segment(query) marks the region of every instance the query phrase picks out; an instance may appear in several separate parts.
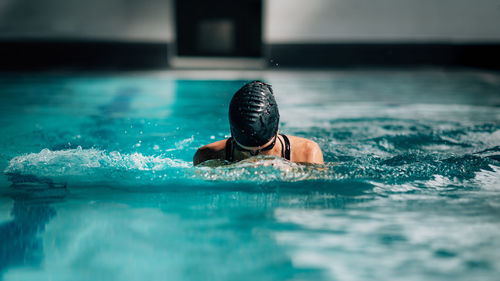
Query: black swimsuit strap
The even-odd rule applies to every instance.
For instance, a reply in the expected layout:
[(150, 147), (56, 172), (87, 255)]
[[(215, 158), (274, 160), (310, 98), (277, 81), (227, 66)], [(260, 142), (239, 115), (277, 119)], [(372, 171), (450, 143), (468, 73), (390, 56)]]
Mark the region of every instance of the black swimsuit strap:
[(282, 138), (278, 138), (281, 145), (281, 152), (280, 156), (283, 158), (285, 154), (285, 150), (284, 152), (285, 146), (282, 140), (280, 139)]
[(232, 137), (228, 138), (230, 139), (227, 139), (225, 147), (225, 160), (232, 162), (233, 160), (233, 148)]
[[(285, 142), (284, 153), (284, 155), (282, 151), (282, 157), (283, 157), (288, 160), (291, 160), (291, 151), (290, 142), (287, 136), (283, 134), (280, 134), (283, 138)], [(283, 147), (282, 150), (283, 152)]]

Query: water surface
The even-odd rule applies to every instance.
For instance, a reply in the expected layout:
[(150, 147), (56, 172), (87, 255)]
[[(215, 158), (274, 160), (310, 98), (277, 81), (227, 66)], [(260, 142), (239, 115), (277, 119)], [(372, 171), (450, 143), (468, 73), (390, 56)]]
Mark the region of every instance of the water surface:
[[(167, 74), (78, 75), (74, 74), (0, 74), (0, 209), (0, 275), (5, 280), (395, 280), (497, 280), (500, 272), (500, 74), (491, 72), (414, 70), (396, 71), (372, 71), (343, 72), (269, 72), (247, 75), (241, 80), (195, 80)], [(222, 167), (192, 167), (192, 156), (199, 146), (228, 136), (227, 108), (232, 94), (246, 82), (259, 78), (273, 85), (281, 115), (280, 132), (312, 139), (320, 145), (326, 162), (323, 167), (304, 166), (277, 159), (240, 163)]]

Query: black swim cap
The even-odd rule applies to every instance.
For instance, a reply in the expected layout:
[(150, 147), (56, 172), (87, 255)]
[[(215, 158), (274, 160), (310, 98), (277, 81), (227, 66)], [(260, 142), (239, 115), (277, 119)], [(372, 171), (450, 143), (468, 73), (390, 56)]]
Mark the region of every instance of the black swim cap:
[(240, 144), (245, 146), (252, 147), (262, 146), (271, 140), (277, 134), (279, 122), (279, 113), (277, 104), (275, 100), (271, 86), (259, 81), (254, 81), (245, 85), (235, 93), (230, 103), (229, 110), (229, 119), (232, 137)]

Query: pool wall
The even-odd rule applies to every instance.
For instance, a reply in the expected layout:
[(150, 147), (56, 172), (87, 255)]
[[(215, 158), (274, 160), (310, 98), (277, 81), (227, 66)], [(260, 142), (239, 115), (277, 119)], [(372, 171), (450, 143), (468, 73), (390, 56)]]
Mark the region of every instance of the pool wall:
[[(200, 29), (206, 30), (214, 39), (207, 42), (227, 42), (223, 45), (208, 46), (217, 52), (217, 48), (227, 49), (229, 53), (220, 52), (219, 56), (240, 56), (264, 59), (266, 68), (287, 67), (304, 67), (415, 66), (476, 67), (494, 69), (500, 69), (500, 30), (500, 10), (496, 0), (483, 0), (472, 2), (466, 0), (438, 1), (387, 0), (374, 2), (366, 0), (353, 1), (343, 0), (314, 0), (305, 4), (297, 0), (247, 0), (233, 5), (229, 0), (223, 13), (220, 9), (202, 10), (203, 1), (185, 0), (181, 3), (190, 3), (188, 13), (181, 13), (176, 9), (178, 2), (174, 0), (134, 1), (87, 1), (86, 5), (59, 0), (50, 0), (40, 3), (24, 0), (9, 0), (0, 6), (0, 70), (77, 69), (101, 69), (105, 70), (138, 69), (164, 69), (172, 66), (170, 58), (180, 55), (179, 42), (184, 32), (178, 20), (181, 16), (197, 17)], [(251, 18), (256, 16), (261, 19), (254, 44), (260, 47), (260, 51), (246, 53), (240, 50), (242, 38), (249, 35), (243, 31), (253, 24), (241, 23), (241, 18)], [(255, 3), (255, 11), (240, 7), (242, 2)], [(206, 37), (194, 35), (194, 47), (204, 45), (195, 40)], [(197, 9), (202, 9), (200, 16), (193, 16)], [(197, 33), (196, 29), (187, 33)]]

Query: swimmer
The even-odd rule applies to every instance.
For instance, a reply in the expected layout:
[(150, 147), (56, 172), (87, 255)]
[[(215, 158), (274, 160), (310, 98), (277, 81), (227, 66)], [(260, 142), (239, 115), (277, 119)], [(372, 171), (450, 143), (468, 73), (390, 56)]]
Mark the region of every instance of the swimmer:
[(229, 110), (229, 120), (231, 132), (231, 137), (227, 139), (218, 141), (204, 146), (198, 149), (193, 158), (193, 164), (197, 165), (208, 160), (225, 160), (229, 162), (237, 162), (258, 155), (269, 155), (281, 157), (293, 162), (302, 163), (323, 164), (323, 154), (317, 143), (311, 140), (299, 137), (282, 134), (278, 132), (279, 118), (279, 113), (277, 104), (274, 97), (271, 85), (258, 81), (254, 81), (245, 85), (235, 93), (230, 103)]

